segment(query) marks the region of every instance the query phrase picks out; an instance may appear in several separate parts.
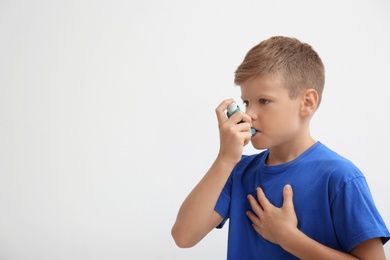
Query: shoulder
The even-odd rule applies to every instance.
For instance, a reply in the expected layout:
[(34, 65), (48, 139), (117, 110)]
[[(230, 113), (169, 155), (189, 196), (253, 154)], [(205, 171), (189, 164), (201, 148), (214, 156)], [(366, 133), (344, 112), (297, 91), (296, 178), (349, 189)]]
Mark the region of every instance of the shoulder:
[(300, 167), (304, 167), (310, 171), (308, 174), (315, 172), (316, 180), (322, 183), (327, 186), (328, 191), (332, 194), (331, 197), (333, 197), (340, 191), (345, 188), (347, 184), (358, 182), (359, 183), (365, 183), (365, 178), (363, 174), (357, 166), (353, 162), (341, 155), (330, 149), (324, 145), (320, 143)]
[(249, 155), (242, 155), (241, 160), (237, 163), (232, 172), (230, 176), (230, 179), (236, 179), (236, 178), (240, 179), (244, 177), (245, 176), (250, 176), (254, 175), (263, 161), (264, 163), (264, 158), (266, 151), (264, 151), (257, 154)]
[(263, 162), (264, 160), (264, 156), (266, 156), (267, 152), (268, 151), (266, 151), (259, 152), (261, 153), (250, 155), (242, 155), (242, 157), (235, 167), (234, 171), (242, 171), (252, 167), (257, 166)]
[(337, 179), (342, 179), (345, 181), (361, 177), (364, 177), (362, 173), (358, 168), (353, 162), (322, 144), (320, 144), (312, 157), (312, 162), (322, 168), (322, 172), (329, 174), (330, 177)]

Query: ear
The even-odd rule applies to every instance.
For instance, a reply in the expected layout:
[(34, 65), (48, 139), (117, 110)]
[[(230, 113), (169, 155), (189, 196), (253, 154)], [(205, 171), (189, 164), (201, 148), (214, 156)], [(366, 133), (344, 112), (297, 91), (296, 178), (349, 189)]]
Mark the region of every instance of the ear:
[(318, 104), (319, 98), (318, 94), (316, 90), (311, 88), (312, 89), (306, 89), (302, 94), (302, 98), (301, 111), (300, 111), (302, 116), (311, 116), (316, 111)]

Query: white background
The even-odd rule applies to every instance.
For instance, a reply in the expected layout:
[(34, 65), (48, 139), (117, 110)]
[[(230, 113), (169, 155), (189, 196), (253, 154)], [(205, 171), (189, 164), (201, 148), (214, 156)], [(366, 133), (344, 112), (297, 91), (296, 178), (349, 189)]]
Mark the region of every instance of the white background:
[[(214, 109), (224, 98), (240, 98), (239, 88), (233, 85), (233, 73), (250, 47), (274, 35), (292, 36), (312, 45), (322, 58), (326, 68), (326, 85), (322, 104), (312, 122), (312, 133), (315, 138), (354, 162), (365, 173), (377, 206), (386, 222), (390, 227), (389, 187), (390, 105), (390, 4), (389, 0), (312, 1), (308, 0), (288, 1), (220, 0), (174, 1), (143, 0), (123, 1), (84, 0), (72, 1), (16, 1), (0, 0), (0, 260), (105, 259), (226, 259), (227, 228), (214, 231), (194, 248), (181, 250), (175, 246), (170, 231), (181, 202), (208, 169), (218, 152), (218, 133)], [(256, 152), (248, 145), (244, 153)], [(387, 243), (385, 250), (390, 258), (390, 247)]]

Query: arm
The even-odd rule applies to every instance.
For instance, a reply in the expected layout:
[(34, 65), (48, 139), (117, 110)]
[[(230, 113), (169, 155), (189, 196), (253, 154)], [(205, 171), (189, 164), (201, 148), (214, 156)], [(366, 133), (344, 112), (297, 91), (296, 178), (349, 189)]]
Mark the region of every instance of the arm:
[(385, 260), (385, 256), (383, 246), (379, 238), (368, 240), (358, 245), (348, 254), (338, 251), (321, 244), (302, 233), (297, 227), (297, 220), (292, 199), (293, 193), (290, 185), (286, 185), (283, 191), (284, 202), (281, 208), (274, 207), (268, 200), (261, 188), (257, 188), (257, 193), (259, 202), (257, 202), (253, 196), (249, 195), (248, 198), (254, 212), (247, 213), (253, 224), (254, 229), (263, 237), (273, 243), (278, 244), (287, 251), (301, 259), (362, 259)]
[[(176, 244), (180, 247), (190, 247), (196, 244), (222, 221), (222, 217), (214, 210), (215, 205), (224, 186), (234, 167), (241, 158), (242, 154), (243, 146), (249, 143), (251, 137), (250, 130), (250, 117), (240, 112), (234, 114), (231, 118), (227, 119), (224, 112), (227, 106), (233, 102), (232, 98), (222, 102), (216, 109), (220, 134), (220, 148), (219, 153), (215, 161), (211, 167), (201, 180), (186, 198), (179, 211), (175, 222), (171, 232)], [(241, 121), (245, 122), (241, 124), (236, 124)]]
[(219, 195), (231, 171), (231, 167), (224, 164), (221, 160), (217, 159), (206, 174), (186, 198), (179, 210), (176, 221), (171, 232), (174, 239), (177, 245), (184, 248), (194, 246), (224, 219), (214, 210)]

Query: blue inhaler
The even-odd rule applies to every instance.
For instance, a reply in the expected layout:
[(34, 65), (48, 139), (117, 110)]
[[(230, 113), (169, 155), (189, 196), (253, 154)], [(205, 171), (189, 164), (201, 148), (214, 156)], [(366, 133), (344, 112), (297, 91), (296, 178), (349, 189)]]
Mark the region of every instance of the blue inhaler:
[[(235, 103), (237, 102), (234, 102), (228, 106), (227, 109), (227, 117), (229, 118), (235, 113), (240, 110), (239, 106)], [(252, 128), (251, 127), (251, 132), (252, 136), (256, 134), (256, 129)]]

